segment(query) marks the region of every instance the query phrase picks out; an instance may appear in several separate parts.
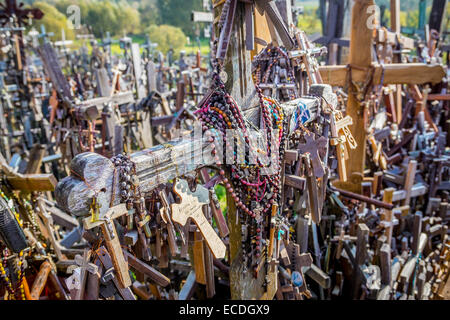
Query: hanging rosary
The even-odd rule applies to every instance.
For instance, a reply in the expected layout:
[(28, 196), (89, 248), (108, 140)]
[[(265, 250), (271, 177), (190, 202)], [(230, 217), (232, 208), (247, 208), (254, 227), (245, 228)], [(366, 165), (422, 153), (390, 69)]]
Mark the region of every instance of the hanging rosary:
[[(209, 131), (223, 139), (223, 154), (233, 154), (233, 162), (222, 164), (217, 156), (217, 150), (213, 148), (212, 153), (215, 157), (218, 166), (223, 165), (228, 169), (229, 177), (225, 177), (226, 173), (223, 169), (219, 172), (223, 177), (223, 182), (229, 194), (234, 201), (242, 228), (242, 248), (244, 260), (244, 272), (248, 269), (254, 271), (253, 275), (257, 277), (261, 260), (265, 254), (267, 264), (268, 254), (267, 249), (268, 245), (265, 240), (270, 232), (270, 219), (273, 208), (277, 208), (280, 200), (281, 180), (281, 161), (284, 156), (287, 124), (281, 107), (276, 101), (263, 95), (261, 89), (255, 85), (259, 98), (259, 102), (263, 123), (263, 130), (258, 130), (259, 135), (265, 132), (266, 147), (260, 148), (249, 142), (252, 138), (248, 121), (242, 114), (236, 102), (226, 90), (224, 84), (219, 75), (221, 70), (219, 62), (215, 61), (215, 70), (212, 83), (211, 92), (204, 101), (199, 104), (196, 114), (202, 125), (203, 132)], [(267, 156), (270, 160), (268, 164), (263, 164), (258, 156), (255, 165), (249, 161), (252, 153)], [(226, 134), (229, 129), (234, 130), (233, 140), (237, 135), (237, 144), (230, 143)], [(238, 150), (246, 150), (243, 158), (239, 159)], [(276, 168), (276, 173), (265, 174), (266, 170)], [(279, 136), (272, 139), (273, 130), (278, 130)], [(208, 140), (212, 142), (216, 138), (212, 137)], [(278, 160), (278, 166), (273, 162)], [(243, 144), (246, 149), (241, 149)], [(276, 145), (272, 145), (274, 141)]]
[[(277, 90), (275, 94), (278, 98), (284, 101), (290, 101), (298, 98), (295, 81), (294, 67), (292, 65), (288, 53), (284, 47), (274, 47), (270, 44), (265, 48), (256, 56), (254, 58), (252, 64), (252, 74), (254, 83), (258, 86), (263, 83), (266, 87), (264, 92), (273, 92), (274, 89)], [(282, 88), (285, 85), (292, 86), (289, 88)], [(277, 89), (279, 85), (281, 89)]]

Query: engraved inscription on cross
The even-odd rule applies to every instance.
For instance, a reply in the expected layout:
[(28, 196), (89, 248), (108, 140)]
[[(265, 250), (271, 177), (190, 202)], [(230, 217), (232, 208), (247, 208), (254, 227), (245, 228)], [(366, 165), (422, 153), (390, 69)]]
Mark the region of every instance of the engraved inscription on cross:
[(345, 162), (348, 158), (348, 152), (345, 144), (346, 142), (351, 149), (355, 149), (357, 145), (348, 127), (353, 124), (353, 119), (349, 116), (343, 117), (341, 111), (332, 111), (332, 115), (330, 118), (330, 124), (332, 135), (331, 141), (330, 141), (332, 145), (336, 146), (337, 150), (337, 155), (339, 176), (341, 181), (347, 181), (347, 174), (345, 164)]
[(208, 246), (216, 259), (221, 259), (225, 257), (226, 247), (207, 220), (202, 211), (202, 207), (210, 203), (209, 198), (209, 191), (201, 185), (197, 186), (197, 190), (194, 192), (191, 191), (186, 180), (178, 179), (174, 185), (173, 190), (181, 199), (181, 203), (171, 205), (172, 217), (173, 220), (183, 226), (187, 223), (188, 218), (191, 218), (196, 224), (206, 241)]

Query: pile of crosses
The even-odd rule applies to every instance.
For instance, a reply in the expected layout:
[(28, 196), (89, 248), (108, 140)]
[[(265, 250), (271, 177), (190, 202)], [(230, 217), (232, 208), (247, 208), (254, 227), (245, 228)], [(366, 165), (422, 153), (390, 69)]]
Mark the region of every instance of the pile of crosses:
[[(123, 56), (112, 57), (110, 36), (99, 47), (92, 38), (92, 56), (84, 46), (79, 52), (67, 51), (65, 40), (52, 44), (47, 35), (33, 42), (41, 64), (30, 62), (30, 69), (43, 79), (42, 92), (46, 92), (50, 111), (41, 119), (51, 128), (47, 149), (34, 145), (24, 172), (6, 155), (1, 157), (0, 234), (2, 279), (0, 295), (6, 299), (114, 300), (267, 299), (370, 299), (374, 300), (447, 299), (450, 253), (450, 241), (448, 237), (450, 173), (448, 106), (448, 84), (437, 41), (427, 51), (431, 58), (412, 63), (398, 47), (398, 41), (410, 42), (396, 28), (372, 30), (367, 25), (373, 0), (353, 1), (349, 64), (321, 66), (318, 61), (328, 53), (326, 48), (314, 46), (305, 33), (292, 25), (291, 0), (213, 1), (213, 35), (210, 73), (203, 68), (199, 53), (192, 64), (182, 53), (176, 64), (169, 53), (167, 63), (148, 40), (142, 57), (139, 46), (126, 37), (120, 40)], [(255, 165), (230, 165), (217, 157), (228, 150), (216, 137), (203, 137), (202, 130), (217, 133), (218, 118), (232, 126), (231, 116), (240, 116), (253, 135), (247, 145), (262, 150), (267, 116), (260, 99), (279, 107), (284, 137), (271, 142), (281, 163), (265, 165), (279, 169), (260, 178), (278, 180), (277, 187), (241, 194), (253, 188), (249, 177), (259, 170)], [(230, 96), (222, 100), (237, 107), (228, 114), (219, 102), (210, 99), (226, 92)], [(45, 152), (51, 152), (55, 166), (41, 169)], [(248, 190), (232, 182), (236, 173), (243, 174)], [(20, 17), (15, 1), (8, 1), (8, 8)], [(263, 197), (271, 200), (267, 211), (262, 211)]]
[[(187, 130), (192, 127), (193, 111), (196, 104), (205, 92), (207, 69), (203, 66), (200, 54), (187, 57), (181, 54), (178, 61), (174, 61), (172, 51), (168, 55), (169, 64), (166, 68), (162, 53), (157, 54), (155, 49), (158, 45), (148, 40), (141, 46), (127, 36), (115, 41), (108, 35), (99, 43), (84, 27), (77, 31), (77, 36), (83, 43), (78, 50), (72, 49), (73, 41), (66, 40), (62, 29), (62, 39), (54, 41), (54, 33), (48, 33), (42, 24), (40, 32), (33, 28), (26, 34), (27, 22), (40, 20), (44, 14), (38, 9), (25, 9), (15, 1), (6, 1), (1, 12), (2, 53), (0, 84), (1, 89), (0, 120), (0, 149), (3, 156), (13, 170), (21, 174), (53, 173), (58, 180), (70, 173), (68, 167), (73, 157), (80, 153), (88, 151), (110, 156), (145, 148), (170, 140), (177, 130)], [(122, 52), (116, 55), (112, 54), (111, 45), (119, 41)]]

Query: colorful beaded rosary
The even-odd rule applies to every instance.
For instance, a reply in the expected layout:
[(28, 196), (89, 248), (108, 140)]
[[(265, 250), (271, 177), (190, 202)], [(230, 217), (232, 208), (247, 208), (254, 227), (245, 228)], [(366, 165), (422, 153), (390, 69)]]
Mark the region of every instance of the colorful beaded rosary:
[[(216, 60), (211, 92), (204, 101), (200, 103), (195, 113), (202, 124), (203, 133), (208, 131), (213, 134), (209, 141), (214, 141), (216, 136), (223, 139), (223, 155), (228, 151), (233, 154), (233, 164), (222, 164), (213, 143), (213, 152), (217, 165), (225, 166), (229, 175), (227, 179), (225, 170), (221, 169), (219, 173), (223, 177), (222, 182), (233, 199), (237, 208), (236, 213), (239, 217), (242, 227), (242, 248), (244, 260), (244, 272), (249, 268), (257, 278), (261, 258), (265, 255), (267, 264), (267, 244), (264, 240), (269, 233), (271, 208), (276, 207), (280, 200), (281, 180), (281, 165), (275, 166), (273, 158), (280, 163), (284, 156), (287, 124), (281, 107), (275, 100), (263, 95), (261, 89), (255, 84), (258, 95), (264, 131), (259, 130), (257, 134), (266, 133), (266, 144), (264, 151), (250, 143), (250, 134), (249, 123), (240, 110), (236, 102), (226, 90), (225, 85), (220, 77), (220, 65)], [(250, 163), (250, 153), (255, 152), (267, 156), (271, 159), (268, 164), (263, 164), (257, 156), (255, 164)], [(242, 138), (234, 144), (227, 140), (227, 133), (230, 129), (235, 130), (236, 135)], [(243, 163), (238, 163), (238, 148), (241, 147), (240, 143), (244, 143), (245, 151)], [(272, 137), (274, 130), (278, 130), (279, 136), (274, 138), (272, 143)], [(265, 169), (272, 169), (276, 167), (275, 173), (266, 173)], [(272, 145), (273, 141), (277, 145)]]
[(25, 295), (23, 283), (24, 274), (23, 251), (19, 252), (19, 259), (17, 263), (18, 267), (17, 274), (17, 281), (16, 286), (13, 286), (12, 281), (8, 276), (4, 266), (7, 264), (7, 257), (9, 256), (9, 252), (7, 248), (4, 249), (2, 258), (0, 261), (0, 274), (1, 278), (5, 285), (5, 286), (11, 297), (18, 298), (18, 290), (20, 290), (20, 298), (25, 301)]
[[(274, 47), (271, 44), (254, 57), (252, 64), (252, 75), (254, 82), (258, 87), (260, 83), (268, 83), (269, 78), (274, 78), (276, 72), (284, 71), (286, 84), (290, 84), (295, 85), (295, 78), (294, 69), (291, 64), (291, 61), (285, 48), (281, 47)], [(282, 89), (282, 95), (279, 97), (288, 101), (298, 98), (297, 90), (293, 89)]]

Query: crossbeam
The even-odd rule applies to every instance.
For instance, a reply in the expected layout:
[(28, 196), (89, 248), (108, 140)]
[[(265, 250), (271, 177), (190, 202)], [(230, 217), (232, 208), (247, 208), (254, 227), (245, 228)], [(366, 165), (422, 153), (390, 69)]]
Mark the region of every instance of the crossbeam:
[[(117, 184), (113, 186), (113, 181), (119, 181), (118, 172), (115, 172), (113, 162), (105, 157), (95, 153), (87, 152), (76, 155), (70, 164), (71, 175), (61, 180), (56, 187), (55, 194), (57, 203), (66, 211), (76, 216), (87, 216), (93, 198), (97, 195), (100, 206), (100, 215), (109, 208), (112, 194), (116, 198), (111, 205), (118, 205), (120, 201), (120, 189)], [(199, 138), (191, 138), (187, 136), (178, 140), (133, 153), (129, 156), (135, 164), (141, 192), (145, 193), (151, 191), (159, 185), (177, 177), (190, 173), (200, 168), (214, 164), (213, 159), (206, 157), (199, 163), (195, 157), (202, 154), (209, 147), (210, 143)], [(286, 115), (290, 116), (296, 108), (299, 103), (306, 105), (311, 115), (311, 121), (317, 116), (320, 98), (302, 98), (282, 104)]]
[[(382, 66), (378, 64), (374, 63), (372, 65), (375, 69), (373, 80), (373, 84), (376, 85), (380, 84), (384, 73), (383, 84), (416, 84), (418, 85), (428, 83), (435, 84), (441, 82), (445, 75), (445, 71), (442, 65), (436, 64), (413, 63), (405, 64), (399, 63), (387, 64)], [(334, 65), (330, 66), (320, 66), (319, 69), (321, 75), (324, 82), (333, 86), (345, 86), (348, 78), (348, 68), (344, 65)], [(357, 69), (352, 69), (352, 80), (358, 82), (363, 82), (366, 80), (369, 69), (365, 70)]]

